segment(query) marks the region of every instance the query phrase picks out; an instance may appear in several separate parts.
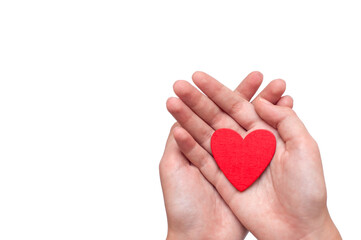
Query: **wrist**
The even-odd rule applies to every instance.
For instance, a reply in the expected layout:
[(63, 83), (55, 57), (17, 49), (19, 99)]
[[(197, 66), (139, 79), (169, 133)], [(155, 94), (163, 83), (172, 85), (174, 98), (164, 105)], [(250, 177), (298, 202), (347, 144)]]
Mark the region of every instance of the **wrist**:
[(171, 229), (168, 229), (167, 238), (165, 239), (170, 240), (207, 240), (230, 239), (241, 240), (245, 239), (245, 238), (248, 233), (249, 232), (245, 229), (240, 229), (240, 231), (235, 231), (224, 233), (226, 232), (218, 231), (197, 231), (187, 232), (179, 231), (175, 231)]
[(207, 239), (210, 237), (208, 236), (204, 236), (203, 234), (199, 233), (189, 233), (176, 231), (168, 230), (167, 236), (166, 240), (189, 240)]
[(342, 238), (337, 228), (333, 222), (330, 216), (327, 211), (327, 217), (324, 219), (323, 224), (311, 232), (303, 238), (301, 239), (304, 240), (310, 240), (314, 239), (321, 240), (325, 239), (332, 240), (337, 240), (342, 239)]
[(165, 239), (170, 240), (184, 240), (189, 239), (187, 240), (198, 239), (202, 239), (202, 233), (195, 231), (185, 231), (177, 230), (170, 228), (168, 228), (167, 238)]
[(170, 230), (168, 230), (168, 232), (166, 240), (180, 240), (187, 239), (185, 235), (184, 237), (184, 234), (178, 233), (176, 233)]

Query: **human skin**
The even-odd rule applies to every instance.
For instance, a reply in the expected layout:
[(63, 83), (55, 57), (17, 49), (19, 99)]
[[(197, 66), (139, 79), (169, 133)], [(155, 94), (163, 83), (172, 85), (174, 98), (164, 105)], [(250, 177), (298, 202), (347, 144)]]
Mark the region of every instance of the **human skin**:
[[(241, 223), (259, 239), (342, 239), (329, 214), (326, 203), (327, 196), (320, 154), (317, 144), (308, 132), (303, 124), (291, 108), (278, 105), (274, 102), (261, 96), (255, 99), (252, 104), (227, 88), (210, 76), (201, 72), (196, 72), (193, 76), (193, 80), (200, 90), (212, 100), (202, 104), (202, 107), (194, 107), (195, 103), (190, 103), (180, 95), (181, 103), (175, 100), (168, 101), (168, 109), (181, 125), (173, 130), (173, 134), (180, 150), (189, 161), (200, 170), (202, 174), (215, 188)], [(239, 192), (226, 178), (218, 167), (211, 154), (210, 139), (214, 131), (220, 128), (229, 128), (238, 132), (243, 138), (250, 132), (257, 129), (267, 129), (275, 135), (277, 142), (276, 152), (269, 166), (255, 183), (243, 192)], [(221, 116), (208, 117), (205, 113), (210, 111), (215, 112), (222, 112)], [(190, 95), (200, 94), (194, 92)]]
[[(243, 239), (248, 232), (242, 225), (216, 190), (204, 177), (197, 167), (191, 164), (188, 160), (181, 152), (174, 138), (173, 133), (179, 124), (175, 124), (171, 130), (166, 145), (165, 151), (159, 166), (161, 180), (168, 222), (168, 234), (167, 239)], [(288, 96), (281, 97), (285, 90), (285, 87), (282, 81), (278, 80), (268, 85), (259, 95), (273, 102), (279, 102), (280, 106), (292, 107), (294, 101)], [(253, 72), (247, 76), (237, 88), (234, 93), (241, 95), (243, 99), (248, 101), (251, 99), (261, 84), (263, 75), (258, 72)], [(199, 107), (211, 100), (202, 94), (195, 94), (195, 88), (183, 81), (178, 81), (174, 86), (175, 92), (190, 104), (193, 101), (198, 102)], [(214, 115), (219, 113), (213, 112), (208, 112), (204, 114)]]

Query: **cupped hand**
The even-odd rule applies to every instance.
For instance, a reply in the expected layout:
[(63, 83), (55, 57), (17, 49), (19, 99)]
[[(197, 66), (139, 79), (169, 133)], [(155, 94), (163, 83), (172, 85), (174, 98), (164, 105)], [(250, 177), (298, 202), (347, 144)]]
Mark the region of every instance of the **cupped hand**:
[[(266, 94), (261, 94), (250, 104), (248, 96), (237, 92), (233, 92), (205, 73), (198, 72), (193, 75), (193, 80), (200, 90), (208, 96), (208, 98), (200, 97), (200, 92), (191, 94), (194, 96), (198, 95), (199, 101), (191, 101), (188, 94), (184, 94), (184, 86), (180, 87), (175, 86), (175, 91), (181, 100), (171, 98), (168, 102), (168, 109), (182, 127), (174, 128), (174, 136), (182, 153), (194, 164), (214, 187), (244, 226), (248, 229), (259, 239), (341, 239), (339, 234), (329, 215), (326, 204), (326, 190), (320, 154), (317, 145), (293, 110), (283, 103), (292, 102), (290, 98), (272, 99)], [(249, 188), (243, 192), (237, 191), (220, 170), (212, 156), (210, 146), (210, 139), (214, 131), (220, 128), (229, 128), (235, 130), (244, 138), (249, 132), (258, 129), (266, 129), (273, 132), (277, 140), (277, 145), (274, 157), (269, 166), (257, 181)], [(284, 89), (284, 81), (275, 79), (268, 87), (273, 84), (281, 87), (274, 87), (273, 93)]]
[(215, 189), (203, 176), (198, 169), (188, 161), (179, 149), (173, 137), (174, 129), (179, 124), (175, 124), (172, 128), (169, 135), (163, 157), (160, 163), (160, 174), (168, 222), (168, 234), (167, 239), (232, 239), (236, 240), (243, 239), (248, 232), (240, 223)]
[[(173, 136), (175, 130), (179, 124), (175, 124), (171, 129), (163, 156), (159, 166), (162, 186), (168, 222), (168, 239), (243, 239), (246, 235), (248, 231), (244, 228), (214, 187), (207, 181), (197, 167), (190, 163), (180, 150)], [(238, 87), (235, 92), (249, 99), (255, 94), (262, 81), (262, 74), (255, 72), (247, 76)], [(292, 100), (288, 97), (281, 97), (284, 91), (272, 83), (262, 91), (260, 94), (270, 101), (278, 101), (286, 106), (292, 106)], [(199, 104), (206, 104), (208, 98), (196, 91), (194, 87), (188, 85), (182, 88), (184, 99), (190, 104), (195, 101)], [(204, 114), (213, 116), (218, 113), (207, 112)], [(185, 82), (178, 82), (174, 88), (178, 88), (180, 84), (185, 84)], [(206, 109), (206, 111), (212, 111), (212, 109)], [(198, 105), (201, 109), (203, 105)]]

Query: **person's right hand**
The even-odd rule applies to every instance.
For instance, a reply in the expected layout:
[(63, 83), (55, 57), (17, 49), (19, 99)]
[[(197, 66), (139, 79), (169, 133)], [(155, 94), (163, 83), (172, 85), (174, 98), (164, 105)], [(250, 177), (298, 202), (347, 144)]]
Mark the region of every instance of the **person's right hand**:
[[(339, 234), (329, 215), (326, 203), (326, 190), (319, 150), (317, 145), (293, 110), (289, 108), (277, 105), (275, 101), (266, 100), (262, 97), (257, 98), (252, 105), (208, 75), (200, 72), (192, 77), (196, 84), (212, 101), (197, 108), (190, 104), (180, 106), (170, 102), (168, 109), (183, 127), (174, 128), (174, 136), (182, 152), (202, 173), (216, 189), (243, 225), (259, 239), (341, 239)], [(220, 128), (230, 128), (240, 133), (243, 138), (249, 133), (257, 129), (267, 129), (274, 133), (277, 140), (276, 152), (270, 165), (256, 182), (243, 192), (239, 192), (227, 179), (218, 167), (211, 154), (210, 139), (214, 131)], [(211, 110), (215, 112), (224, 112), (228, 114), (228, 118), (223, 115), (217, 118), (203, 113)], [(181, 112), (187, 112), (188, 106), (195, 114), (187, 117), (193, 121), (183, 121)]]

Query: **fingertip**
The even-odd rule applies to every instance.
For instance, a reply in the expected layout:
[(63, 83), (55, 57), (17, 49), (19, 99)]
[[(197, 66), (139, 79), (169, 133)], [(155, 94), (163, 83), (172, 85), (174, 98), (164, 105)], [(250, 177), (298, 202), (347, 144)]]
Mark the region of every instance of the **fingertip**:
[(291, 108), (292, 110), (294, 102), (294, 101), (292, 97), (288, 95), (283, 96), (277, 103), (277, 106), (281, 106)]
[(171, 131), (172, 133), (175, 128), (180, 126), (181, 125), (177, 122), (175, 122), (171, 127), (170, 131)]
[(179, 83), (180, 85), (182, 80), (178, 80), (174, 82), (173, 86), (173, 90), (176, 91), (177, 88), (178, 90), (179, 85)]
[(259, 83), (259, 85), (262, 83), (263, 79), (263, 74), (261, 72), (257, 71), (254, 71), (250, 73), (249, 76), (252, 77), (252, 80), (258, 83)]
[(235, 91), (237, 93), (244, 99), (248, 101), (250, 101), (261, 85), (263, 80), (263, 74), (257, 71), (252, 71), (254, 72), (249, 73), (244, 79), (238, 86)]
[(201, 71), (195, 71), (192, 75), (192, 79), (196, 79), (200, 78), (205, 75), (205, 73)]
[(175, 112), (179, 111), (181, 107), (180, 103), (178, 98), (174, 97), (171, 97), (167, 99), (166, 103), (166, 107), (168, 111), (172, 113)]
[(254, 71), (250, 73), (245, 79), (248, 79), (249, 83), (253, 89), (254, 88), (256, 91), (259, 88), (263, 81), (263, 74), (261, 72), (257, 71)]
[(281, 83), (285, 86), (286, 86), (286, 81), (284, 79), (280, 78), (276, 79), (273, 81), (277, 81)]
[(179, 140), (183, 140), (185, 139), (185, 135), (183, 131), (185, 129), (181, 128), (183, 127), (177, 126), (173, 129), (173, 134), (176, 140), (178, 139)]
[(263, 74), (259, 71), (252, 71), (251, 74), (256, 75), (258, 75), (259, 78), (263, 78)]
[(260, 97), (273, 104), (276, 104), (281, 98), (286, 89), (286, 84), (284, 80), (280, 79), (277, 79), (273, 80), (262, 90), (258, 96), (254, 101), (255, 101)]
[(192, 78), (193, 81), (197, 86), (203, 83), (205, 83), (208, 76), (209, 75), (201, 71), (197, 71), (193, 73)]
[(172, 104), (172, 100), (173, 102), (172, 98), (174, 97), (169, 97), (166, 101), (166, 107), (169, 112), (169, 109)]
[(188, 90), (189, 83), (187, 81), (183, 80), (177, 80), (173, 85), (173, 89), (177, 96), (183, 95), (187, 94)]
[(271, 90), (273, 95), (279, 94), (283, 94), (285, 92), (286, 88), (286, 84), (285, 80), (281, 79), (274, 79), (276, 80), (272, 80), (270, 84), (272, 86)]

